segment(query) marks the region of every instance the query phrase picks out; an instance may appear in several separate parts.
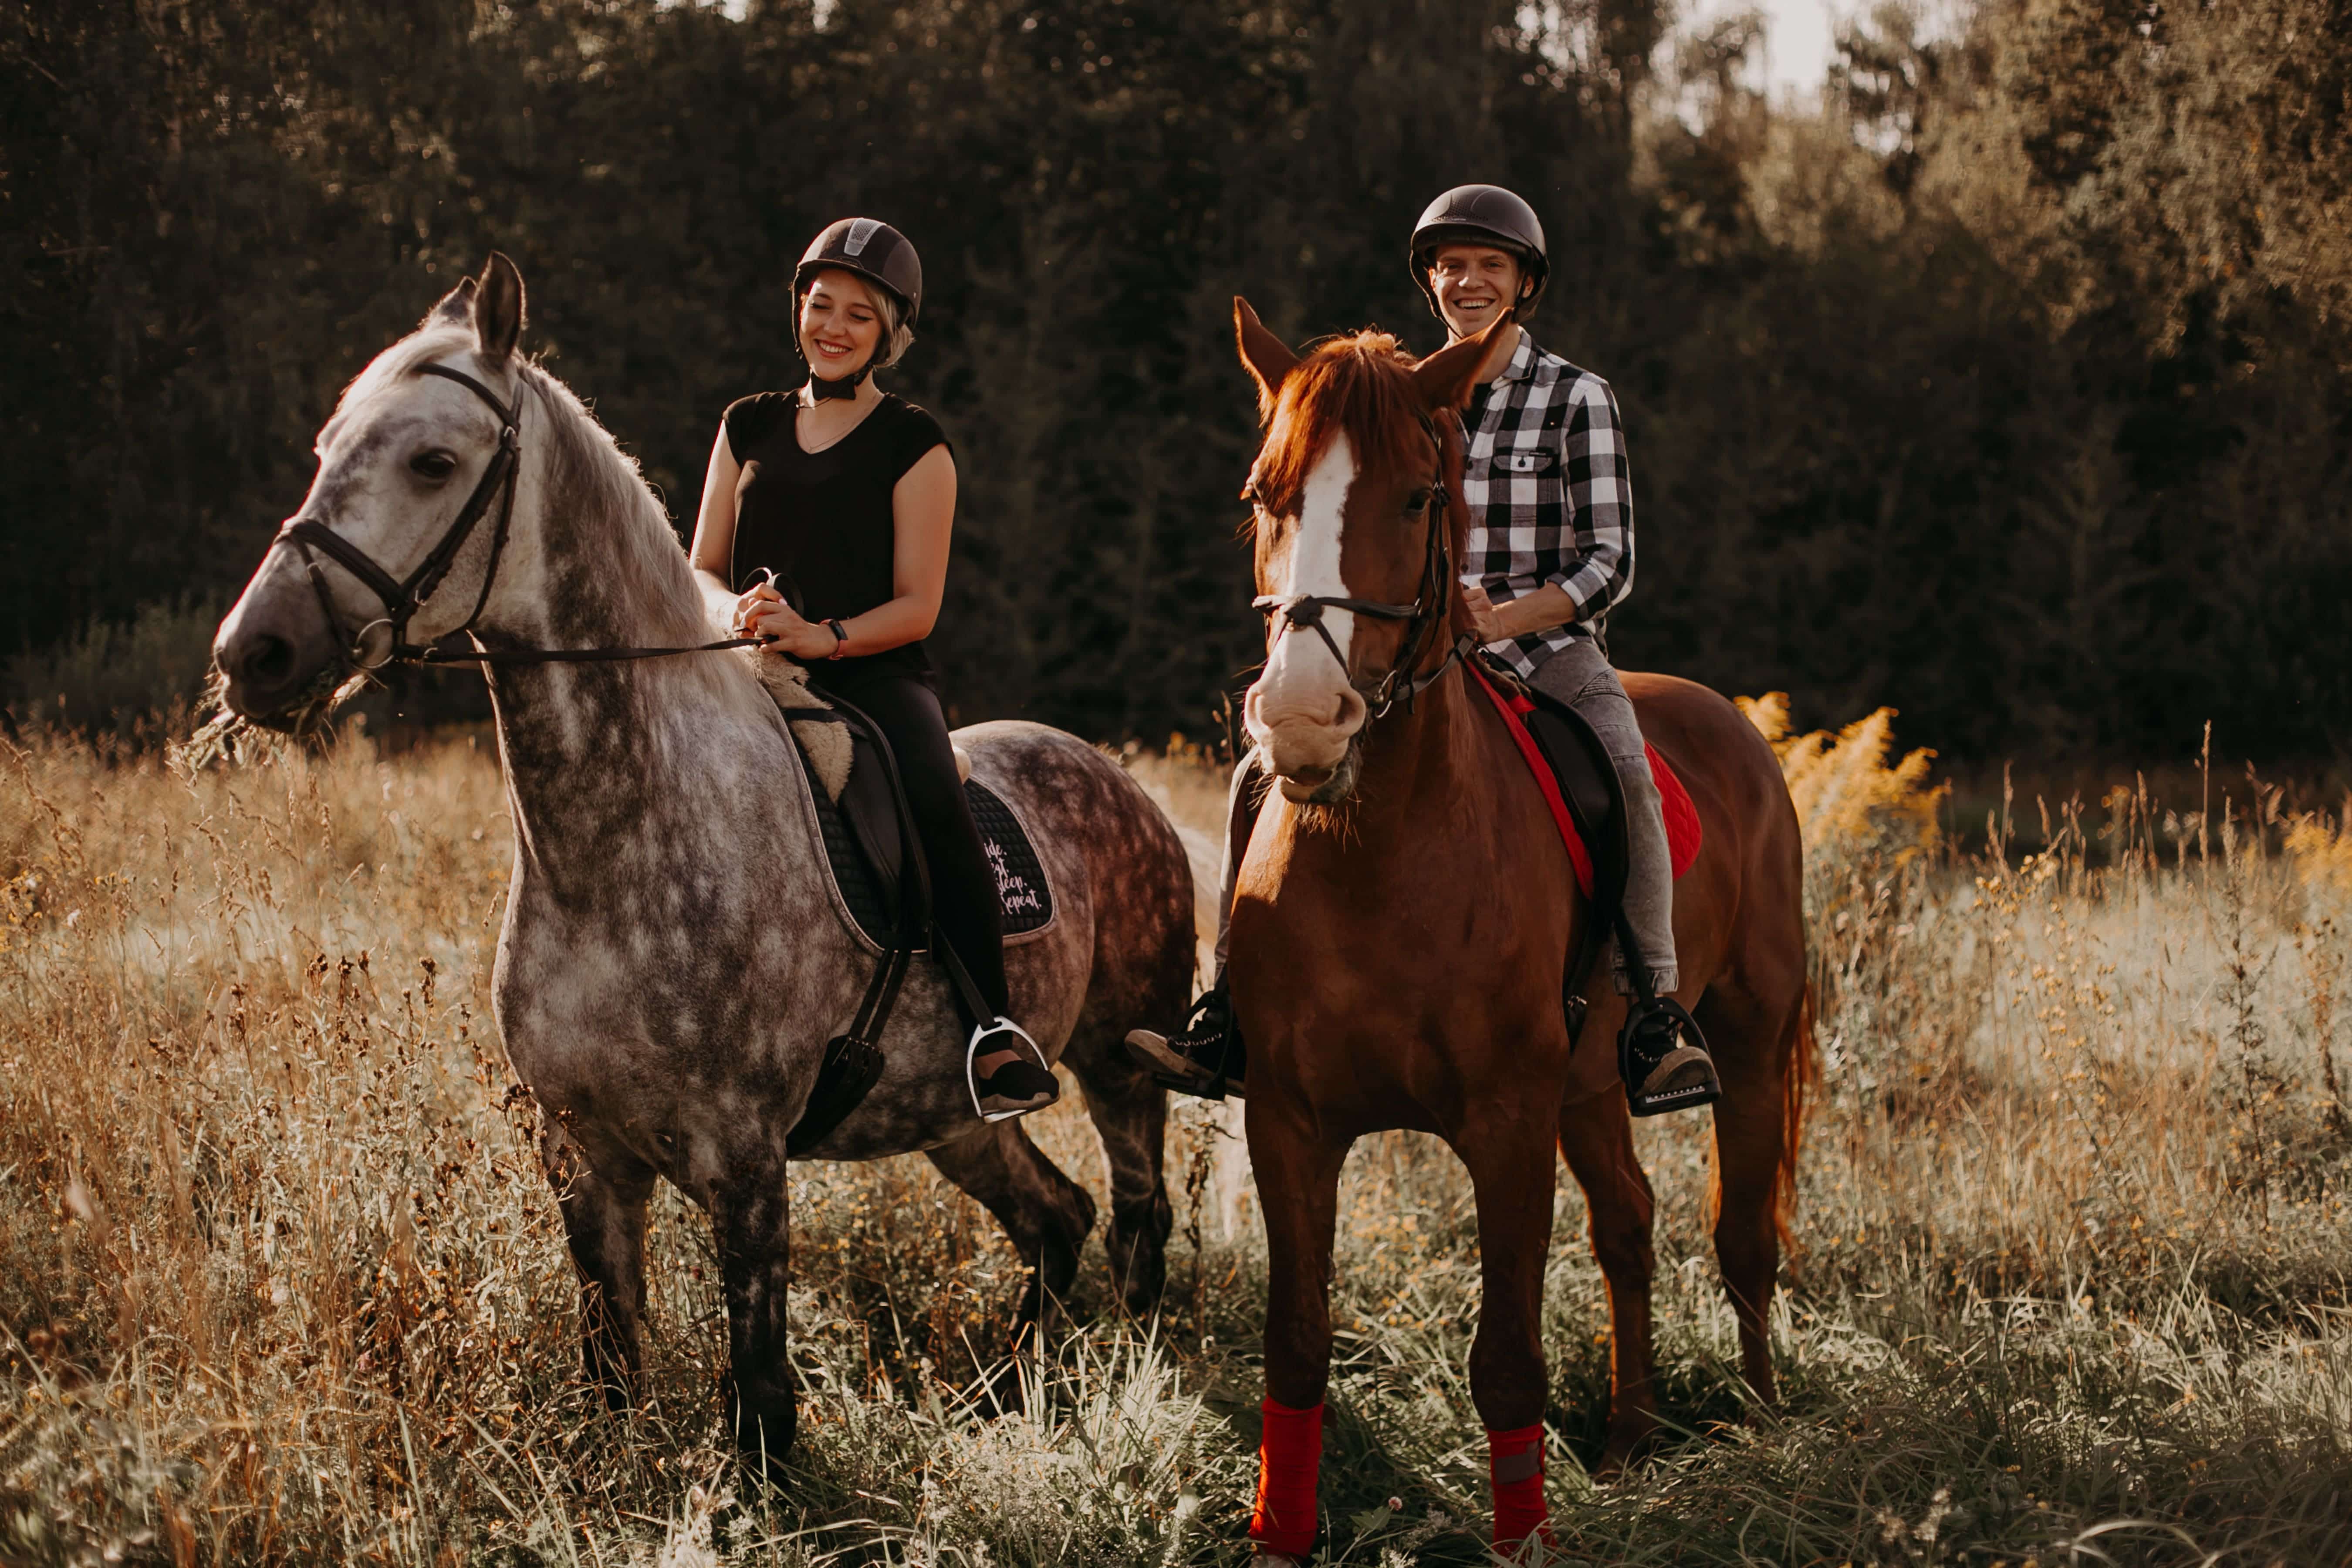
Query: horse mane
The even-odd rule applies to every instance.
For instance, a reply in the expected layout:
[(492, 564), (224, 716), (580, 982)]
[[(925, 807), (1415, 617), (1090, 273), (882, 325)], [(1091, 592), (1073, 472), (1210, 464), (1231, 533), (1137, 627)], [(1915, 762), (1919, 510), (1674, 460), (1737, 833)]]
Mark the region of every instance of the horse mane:
[(1410, 373), (1414, 362), (1392, 334), (1369, 329), (1316, 344), (1282, 380), (1268, 418), (1266, 437), (1251, 478), (1257, 499), (1271, 515), (1285, 515), (1296, 509), (1307, 476), (1337, 434), (1344, 434), (1360, 467), (1403, 467), (1419, 457), (1426, 417)]
[(652, 606), (676, 611), (667, 626), (656, 628), (667, 640), (698, 641), (711, 636), (689, 565), (662, 505), (638, 465), (566, 384), (535, 365), (525, 365), (522, 374), (555, 418), (549, 420), (548, 465), (551, 525), (562, 529), (589, 518), (610, 517), (618, 526), (598, 546), (610, 549), (609, 574), (618, 582), (646, 585)]
[[(651, 609), (660, 622), (646, 628), (649, 641), (700, 641), (709, 635), (688, 565), (663, 507), (636, 463), (564, 383), (531, 362), (518, 364), (518, 384), (529, 388), (548, 417), (534, 420), (525, 399), (522, 441), (543, 453), (549, 491), (545, 514), (550, 528), (575, 530), (596, 519), (611, 519), (612, 537), (596, 542), (606, 563), (599, 575), (616, 584), (641, 584), (647, 592), (631, 596), (641, 609)], [(456, 361), (477, 349), (476, 334), (467, 325), (431, 323), (385, 350), (344, 389), (334, 419), (378, 392), (409, 378), (425, 363)]]

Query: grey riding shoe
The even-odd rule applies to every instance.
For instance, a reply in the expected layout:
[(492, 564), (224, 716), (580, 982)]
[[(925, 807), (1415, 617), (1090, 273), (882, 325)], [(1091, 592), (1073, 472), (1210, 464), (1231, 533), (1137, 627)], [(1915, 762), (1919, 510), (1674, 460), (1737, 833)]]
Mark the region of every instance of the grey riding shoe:
[(1618, 1039), (1620, 1068), (1633, 1117), (1647, 1117), (1708, 1105), (1721, 1097), (1721, 1085), (1699, 1027), (1685, 1009), (1669, 997), (1635, 999)]
[(1138, 1027), (1125, 1037), (1130, 1054), (1151, 1071), (1155, 1081), (1164, 1088), (1206, 1099), (1244, 1098), (1244, 1084), (1238, 1075), (1244, 1059), (1240, 1038), (1233, 1020), (1228, 993), (1222, 979), (1196, 1000), (1185, 1028), (1172, 1037)]

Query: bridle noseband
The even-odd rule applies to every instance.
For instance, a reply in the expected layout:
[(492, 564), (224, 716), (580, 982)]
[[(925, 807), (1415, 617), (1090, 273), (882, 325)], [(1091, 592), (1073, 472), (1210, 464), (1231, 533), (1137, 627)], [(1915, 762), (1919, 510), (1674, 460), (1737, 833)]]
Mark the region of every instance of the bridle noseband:
[[(1465, 633), (1433, 670), (1417, 676), (1411, 673), (1426, 652), (1428, 636), (1446, 620), (1454, 586), (1446, 518), (1449, 492), (1441, 474), (1423, 510), (1425, 531), (1424, 563), (1415, 599), (1407, 605), (1327, 595), (1261, 595), (1252, 602), (1262, 614), (1282, 616), (1285, 625), (1276, 639), (1302, 626), (1316, 631), (1353, 685), (1354, 673), (1324, 621), (1324, 611), (1337, 609), (1376, 619), (1409, 622), (1405, 645), (1399, 657), (1367, 698), (1370, 723), (1400, 706), (1411, 712), (1414, 700), (1475, 645), (1475, 637)], [(1442, 468), (1445, 447), (1434, 425), (1424, 418), (1423, 426), (1436, 446)], [(1255, 499), (1254, 483), (1244, 495)]]
[[(397, 580), (363, 551), (316, 519), (298, 516), (283, 525), (271, 545), (289, 544), (299, 552), (331, 631), (341, 637), (341, 626), (314, 548), (344, 567), (377, 595), (386, 613), (364, 625), (344, 645), (341, 657), (350, 667), (366, 675), (395, 661), (420, 665), (601, 662), (760, 646), (763, 639), (746, 637), (693, 646), (581, 649), (517, 648), (459, 653), (409, 642), (406, 627), (446, 578), (457, 556), (495, 499), (499, 508), (480, 592), (470, 614), (449, 636), (471, 631), (486, 607), (509, 535), (521, 458), (520, 425), (523, 383), (519, 376), (515, 402), (510, 406), (481, 382), (448, 365), (429, 363), (415, 366), (416, 373), (442, 377), (465, 386), (488, 406), (500, 419), (499, 446), (460, 512), (426, 556), (404, 580)], [(372, 660), (365, 658), (362, 643), (380, 626), (391, 634), (385, 653)]]

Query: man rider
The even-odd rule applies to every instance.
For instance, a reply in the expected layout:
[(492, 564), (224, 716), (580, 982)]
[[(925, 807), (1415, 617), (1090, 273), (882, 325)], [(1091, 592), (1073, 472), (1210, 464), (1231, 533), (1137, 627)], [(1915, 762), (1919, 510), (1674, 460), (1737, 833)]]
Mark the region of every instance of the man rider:
[[(1654, 1114), (1711, 1101), (1716, 1076), (1695, 1024), (1664, 998), (1680, 985), (1672, 926), (1673, 876), (1660, 800), (1633, 710), (1605, 654), (1604, 617), (1630, 591), (1634, 565), (1632, 498), (1619, 409), (1607, 382), (1538, 347), (1522, 326), (1501, 334), (1479, 369), (1462, 424), (1465, 438), (1464, 497), (1472, 517), (1463, 564), (1463, 595), (1487, 650), (1533, 686), (1575, 709), (1597, 731), (1619, 773), (1630, 821), (1625, 913), (1645, 965), (1652, 997), (1639, 996), (1612, 942), (1618, 991), (1634, 996), (1626, 1040), (1627, 1096), (1634, 1115)], [(1511, 308), (1522, 323), (1535, 313), (1548, 280), (1548, 258), (1540, 222), (1525, 200), (1496, 186), (1471, 184), (1445, 193), (1425, 209), (1409, 244), (1411, 275), (1454, 342), (1479, 334)], [(1166, 1086), (1196, 1094), (1241, 1093), (1241, 1043), (1234, 1028), (1224, 980), (1225, 931), (1239, 862), (1264, 793), (1255, 752), (1237, 766), (1221, 898), (1217, 980), (1197, 1002), (1186, 1030), (1170, 1039), (1139, 1028), (1128, 1042)]]

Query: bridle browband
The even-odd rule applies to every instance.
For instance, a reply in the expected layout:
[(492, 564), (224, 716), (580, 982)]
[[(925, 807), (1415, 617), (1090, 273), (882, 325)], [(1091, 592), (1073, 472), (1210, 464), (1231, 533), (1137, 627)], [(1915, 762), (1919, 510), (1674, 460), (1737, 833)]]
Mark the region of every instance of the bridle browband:
[[(1421, 424), (1436, 447), (1441, 470), (1423, 511), (1425, 532), (1424, 563), (1415, 599), (1408, 605), (1325, 595), (1261, 595), (1252, 602), (1262, 614), (1282, 616), (1285, 624), (1276, 639), (1303, 626), (1316, 631), (1353, 685), (1356, 676), (1322, 618), (1327, 610), (1337, 609), (1376, 619), (1409, 622), (1405, 645), (1399, 658), (1368, 695), (1368, 725), (1401, 705), (1410, 713), (1415, 699), (1475, 646), (1475, 637), (1464, 633), (1433, 668), (1418, 676), (1411, 672), (1425, 655), (1429, 635), (1445, 623), (1454, 587), (1446, 510), (1451, 498), (1442, 473), (1445, 446), (1433, 422), (1424, 417)], [(1244, 494), (1255, 502), (1255, 480)]]
[[(581, 649), (519, 648), (457, 653), (408, 641), (407, 624), (440, 586), (457, 555), (495, 499), (499, 508), (480, 592), (468, 616), (450, 636), (471, 631), (486, 606), (509, 534), (520, 462), (521, 379), (511, 406), (475, 377), (447, 365), (429, 362), (415, 367), (417, 374), (439, 376), (464, 386), (488, 405), (501, 422), (499, 447), (457, 517), (406, 579), (396, 579), (367, 553), (316, 519), (299, 516), (286, 522), (271, 545), (290, 544), (299, 552), (331, 631), (340, 636), (342, 627), (314, 549), (332, 559), (377, 595), (386, 612), (349, 637), (341, 654), (347, 664), (364, 675), (394, 662), (425, 665), (476, 664), (486, 665), (623, 660), (758, 646), (762, 639), (749, 637), (680, 647)], [(362, 643), (380, 626), (391, 634), (385, 653), (372, 660), (365, 658)]]

